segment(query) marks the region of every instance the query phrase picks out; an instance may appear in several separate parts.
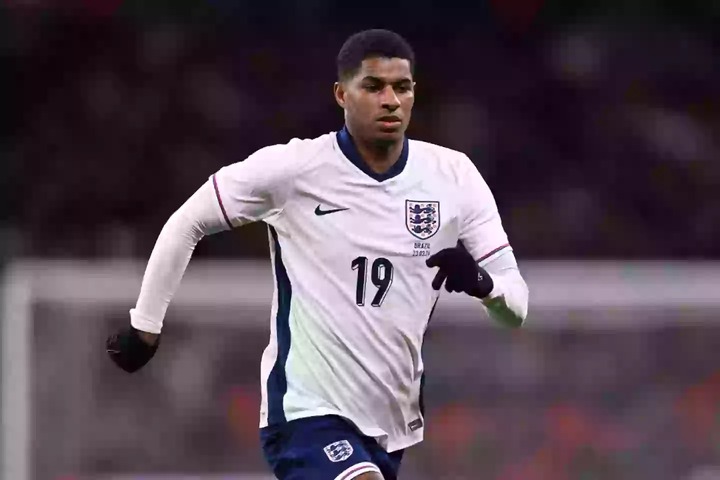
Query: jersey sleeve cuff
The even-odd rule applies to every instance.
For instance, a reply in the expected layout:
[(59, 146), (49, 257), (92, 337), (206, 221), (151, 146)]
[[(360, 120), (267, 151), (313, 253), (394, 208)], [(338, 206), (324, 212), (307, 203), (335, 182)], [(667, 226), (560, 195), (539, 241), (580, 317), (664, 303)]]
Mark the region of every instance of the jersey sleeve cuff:
[(149, 333), (156, 334), (161, 334), (162, 322), (153, 321), (146, 317), (142, 315), (135, 309), (131, 309), (130, 312), (131, 321), (131, 325), (138, 330)]

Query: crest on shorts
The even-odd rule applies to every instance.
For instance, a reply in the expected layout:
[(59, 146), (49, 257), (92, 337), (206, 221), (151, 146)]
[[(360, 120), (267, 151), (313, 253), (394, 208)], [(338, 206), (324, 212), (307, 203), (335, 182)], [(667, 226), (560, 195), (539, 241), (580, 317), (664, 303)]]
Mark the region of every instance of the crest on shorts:
[(345, 460), (351, 456), (353, 452), (353, 448), (351, 444), (346, 440), (341, 440), (330, 444), (324, 447), (324, 451), (329, 459), (333, 462), (341, 462)]
[(438, 231), (440, 224), (440, 218), (439, 201), (416, 201), (406, 200), (406, 226), (410, 233), (419, 239), (424, 240), (432, 236)]

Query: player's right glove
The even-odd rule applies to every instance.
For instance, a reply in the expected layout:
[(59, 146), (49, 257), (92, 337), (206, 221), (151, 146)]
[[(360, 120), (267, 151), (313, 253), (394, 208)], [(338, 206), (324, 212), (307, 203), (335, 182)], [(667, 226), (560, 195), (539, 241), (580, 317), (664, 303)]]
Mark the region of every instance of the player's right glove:
[(138, 370), (150, 361), (156, 352), (159, 344), (159, 335), (154, 345), (150, 345), (140, 338), (138, 330), (131, 326), (127, 329), (119, 332), (108, 337), (106, 341), (106, 350), (112, 361), (118, 366), (127, 372), (132, 373)]

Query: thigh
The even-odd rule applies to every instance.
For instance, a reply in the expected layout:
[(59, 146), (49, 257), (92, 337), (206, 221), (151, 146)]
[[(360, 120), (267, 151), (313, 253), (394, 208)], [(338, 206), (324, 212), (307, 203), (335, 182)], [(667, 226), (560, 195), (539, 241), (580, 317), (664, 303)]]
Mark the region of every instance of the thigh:
[(397, 480), (400, 467), (403, 456), (404, 450), (401, 450), (390, 453), (387, 452), (376, 443), (374, 439), (366, 437), (368, 441), (366, 447), (371, 457), (374, 464), (378, 466), (383, 476), (384, 480)]
[(281, 480), (348, 480), (355, 479), (364, 473), (375, 472), (380, 473), (380, 469), (375, 463), (367, 447), (365, 439), (348, 423), (338, 417), (327, 416), (325, 417), (314, 417), (292, 421), (280, 426), (269, 427), (261, 430), (261, 438), (264, 454), (276, 477)]

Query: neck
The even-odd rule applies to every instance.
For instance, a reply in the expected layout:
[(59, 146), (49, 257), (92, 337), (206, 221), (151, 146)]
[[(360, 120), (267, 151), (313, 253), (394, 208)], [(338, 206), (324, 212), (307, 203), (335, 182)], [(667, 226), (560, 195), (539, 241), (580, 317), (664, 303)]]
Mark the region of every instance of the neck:
[(388, 142), (371, 142), (363, 141), (353, 135), (352, 131), (348, 130), (353, 137), (354, 142), (357, 149), (362, 158), (375, 173), (382, 174), (387, 172), (399, 159), (403, 149), (403, 140)]

